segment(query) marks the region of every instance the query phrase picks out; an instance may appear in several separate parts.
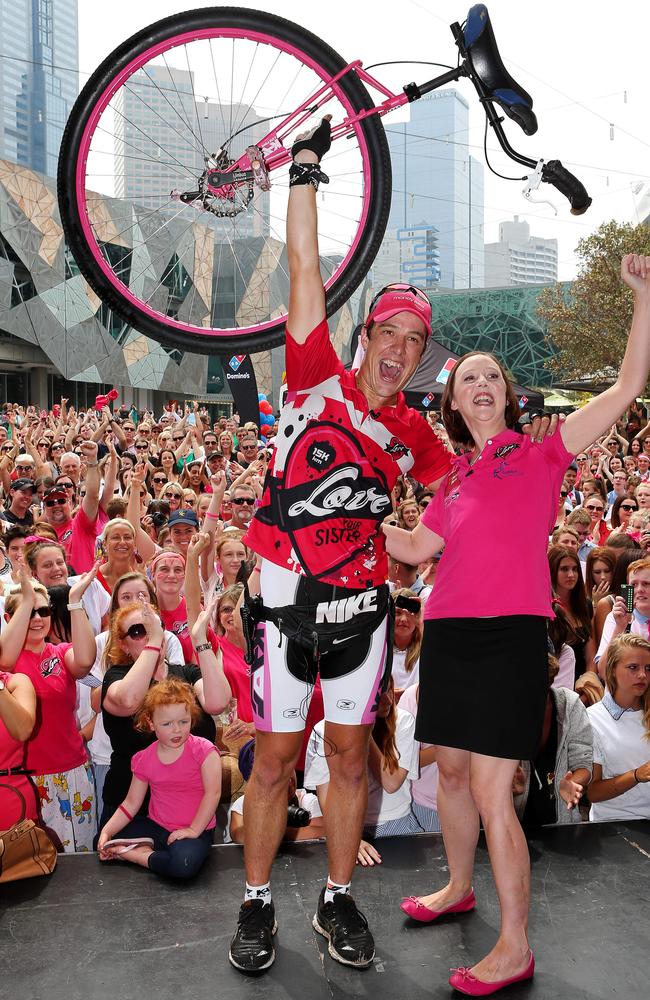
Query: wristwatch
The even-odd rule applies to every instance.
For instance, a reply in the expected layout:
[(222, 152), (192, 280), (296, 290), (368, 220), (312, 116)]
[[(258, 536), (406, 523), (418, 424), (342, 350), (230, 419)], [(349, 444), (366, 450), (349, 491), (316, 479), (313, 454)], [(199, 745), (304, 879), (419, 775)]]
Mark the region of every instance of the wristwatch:
[(196, 652), (199, 653), (208, 650), (212, 648), (210, 642), (205, 642), (194, 647)]

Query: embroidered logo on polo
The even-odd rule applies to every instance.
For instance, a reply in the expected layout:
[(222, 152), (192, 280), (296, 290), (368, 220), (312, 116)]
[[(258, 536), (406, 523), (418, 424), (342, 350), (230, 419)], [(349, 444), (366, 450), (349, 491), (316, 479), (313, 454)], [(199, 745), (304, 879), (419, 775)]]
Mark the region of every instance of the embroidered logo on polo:
[(177, 636), (181, 637), (189, 636), (189, 632), (188, 621), (177, 621), (173, 623), (172, 630), (173, 634)]
[(520, 449), (520, 444), (516, 443), (512, 443), (507, 445), (501, 446), (494, 451), (494, 457), (499, 459), (504, 458), (511, 453), (516, 450)]
[(356, 436), (338, 424), (314, 421), (294, 442), (287, 456), (282, 480), (270, 479), (271, 503), (278, 511), (280, 523), (286, 531), (305, 571), (311, 576), (322, 576), (333, 572), (346, 565), (371, 545), (391, 505), (389, 490), (383, 474), (370, 463), (361, 449)]
[(39, 665), (39, 671), (44, 678), (47, 677), (61, 674), (61, 666), (59, 656), (55, 656), (41, 661)]
[(384, 447), (384, 451), (392, 457), (401, 458), (409, 453), (409, 449), (400, 439), (395, 436), (394, 435)]

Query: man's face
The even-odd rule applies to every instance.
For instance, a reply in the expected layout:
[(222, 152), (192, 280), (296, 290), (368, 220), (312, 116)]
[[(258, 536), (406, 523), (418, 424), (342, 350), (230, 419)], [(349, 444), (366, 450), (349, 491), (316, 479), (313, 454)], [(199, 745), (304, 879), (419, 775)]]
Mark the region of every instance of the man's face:
[(565, 474), (564, 479), (570, 490), (574, 489), (577, 474), (575, 470), (571, 469), (568, 469)]
[(587, 539), (590, 532), (590, 525), (585, 523), (577, 522), (572, 522), (571, 525), (578, 534), (579, 541), (579, 545), (582, 545)]
[(650, 612), (650, 570), (638, 570), (631, 575), (630, 582), (634, 588), (634, 607), (642, 614), (647, 616)]
[(71, 519), (71, 504), (69, 500), (57, 497), (53, 497), (44, 500), (44, 512), (45, 520), (54, 526), (64, 524)]
[(30, 458), (23, 457), (19, 456), (15, 466), (15, 470), (17, 473), (19, 478), (34, 478), (34, 461)]
[(249, 463), (256, 460), (258, 451), (257, 440), (258, 439), (249, 437), (243, 439), (240, 443), (240, 449), (244, 457), (244, 460)]
[(423, 322), (411, 313), (404, 311), (381, 323), (373, 324), (370, 335), (364, 327), (361, 336), (361, 343), (366, 353), (357, 377), (358, 384), (362, 391), (389, 403), (408, 382), (419, 364), (426, 342), (426, 333)]
[(210, 432), (205, 432), (203, 439), (203, 443), (206, 451), (210, 451), (217, 448), (217, 438), (215, 434)]
[(252, 518), (254, 510), (254, 492), (237, 487), (231, 499), (232, 509), (231, 524), (243, 529), (247, 528)]
[(69, 478), (78, 486), (80, 475), (80, 464), (71, 458), (63, 458), (61, 464), (61, 473)]
[(12, 564), (12, 567), (15, 568), (23, 564), (24, 558), (25, 538), (15, 538), (7, 546), (7, 554)]
[(624, 472), (616, 472), (613, 476), (613, 480), (614, 490), (620, 495), (624, 495), (626, 490), (627, 480), (627, 474)]
[(578, 549), (578, 541), (573, 533), (567, 532), (559, 536), (557, 544), (575, 551)]

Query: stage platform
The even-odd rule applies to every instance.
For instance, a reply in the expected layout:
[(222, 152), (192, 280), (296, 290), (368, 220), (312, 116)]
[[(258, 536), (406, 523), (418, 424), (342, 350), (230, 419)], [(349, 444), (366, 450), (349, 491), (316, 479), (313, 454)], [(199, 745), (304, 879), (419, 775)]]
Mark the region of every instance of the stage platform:
[[(443, 884), (445, 863), (440, 837), (425, 836), (378, 841), (384, 864), (374, 869), (357, 869), (353, 893), (369, 919), (378, 946), (374, 966), (364, 972), (346, 968), (329, 959), (325, 940), (312, 930), (311, 919), (327, 867), (324, 844), (306, 844), (283, 849), (274, 869), (273, 890), (279, 925), (276, 965), (261, 977), (245, 977), (228, 965), (227, 950), (242, 895), (243, 875), (241, 847), (217, 846), (194, 884), (172, 885), (141, 869), (120, 862), (102, 866), (94, 855), (62, 856), (53, 876), (0, 886), (0, 997), (4, 1000), (306, 1000), (418, 1000), (455, 997), (447, 983), (450, 965), (469, 965), (489, 950), (496, 937), (498, 906), (485, 848), (479, 848), (475, 881), (477, 911), (426, 926), (414, 924), (399, 911), (400, 898)], [(531, 940), (539, 968), (533, 983), (508, 989), (502, 996), (532, 1000), (637, 1000), (649, 996), (648, 949), (650, 926), (650, 823), (643, 822), (546, 829), (530, 839), (532, 878)]]

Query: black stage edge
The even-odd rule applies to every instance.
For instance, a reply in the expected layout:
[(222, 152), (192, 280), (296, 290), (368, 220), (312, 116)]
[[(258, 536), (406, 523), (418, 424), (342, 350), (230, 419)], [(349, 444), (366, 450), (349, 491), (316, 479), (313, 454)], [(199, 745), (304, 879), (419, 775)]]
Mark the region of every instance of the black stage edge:
[[(95, 855), (62, 856), (53, 876), (0, 886), (0, 995), (3, 1000), (238, 1000), (344, 1000), (367, 997), (376, 1000), (413, 1000), (458, 997), (447, 984), (450, 965), (470, 965), (492, 947), (498, 925), (498, 907), (486, 851), (479, 847), (475, 880), (478, 910), (428, 926), (412, 924), (399, 909), (400, 898), (441, 885), (445, 878), (445, 861), (440, 837), (425, 836), (378, 841), (384, 864), (376, 869), (357, 869), (353, 889), (376, 937), (377, 955), (374, 966), (364, 972), (344, 967), (329, 959), (325, 940), (312, 930), (311, 919), (327, 868), (324, 844), (296, 845), (283, 850), (274, 867), (273, 890), (279, 925), (276, 965), (260, 978), (245, 977), (228, 965), (227, 952), (243, 888), (242, 852), (238, 846), (217, 846), (196, 882), (178, 886), (125, 863), (100, 864)], [(650, 996), (647, 960), (650, 925), (650, 823), (642, 822), (545, 829), (530, 839), (532, 866), (531, 940), (539, 969), (533, 983), (509, 988), (504, 996), (532, 1000), (636, 1000)]]

